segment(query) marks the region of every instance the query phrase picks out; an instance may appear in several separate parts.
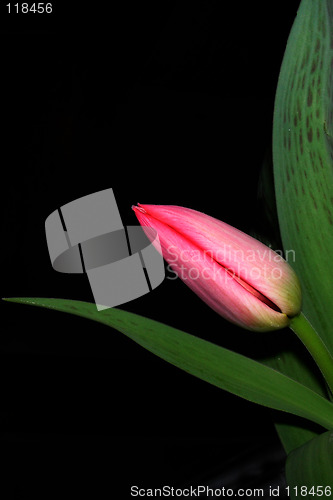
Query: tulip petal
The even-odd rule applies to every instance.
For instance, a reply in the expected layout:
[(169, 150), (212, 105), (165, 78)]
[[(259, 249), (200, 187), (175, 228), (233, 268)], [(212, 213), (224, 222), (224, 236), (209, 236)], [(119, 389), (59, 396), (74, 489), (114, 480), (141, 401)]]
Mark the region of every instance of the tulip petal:
[(298, 279), (294, 271), (280, 255), (262, 243), (232, 226), (200, 212), (179, 206), (145, 205), (139, 204), (140, 209), (145, 210), (146, 214), (157, 219), (183, 235), (190, 241), (208, 254), (223, 266), (231, 270), (244, 281), (248, 283), (275, 304), (282, 311), (289, 316), (297, 315), (301, 306), (301, 292)]
[[(180, 221), (182, 217), (178, 217), (180, 207), (165, 207), (157, 206), (150, 210), (152, 205), (141, 205), (133, 207), (140, 224), (144, 227), (150, 227), (157, 231), (162, 249), (163, 256), (177, 275), (206, 303), (219, 314), (230, 321), (250, 330), (263, 331), (272, 330), (285, 327), (289, 322), (287, 315), (272, 309), (255, 294), (241, 284), (227, 268), (212, 257), (216, 255), (216, 251), (203, 251), (203, 245), (199, 245), (200, 239), (196, 228), (185, 226)], [(186, 213), (193, 217), (197, 212), (185, 208)], [(157, 213), (159, 208), (170, 209), (167, 213), (163, 210), (161, 211), (162, 217)], [(206, 239), (205, 243), (208, 250), (208, 243)], [(153, 213), (160, 218), (153, 217)], [(190, 219), (185, 217), (186, 222)]]

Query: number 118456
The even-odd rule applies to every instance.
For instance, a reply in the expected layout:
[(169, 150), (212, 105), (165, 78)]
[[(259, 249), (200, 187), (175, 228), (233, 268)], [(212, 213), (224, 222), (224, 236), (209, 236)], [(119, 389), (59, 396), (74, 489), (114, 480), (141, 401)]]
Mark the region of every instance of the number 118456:
[(20, 14), (20, 13), (24, 14), (31, 13), (36, 14), (34, 13), (40, 14), (44, 13), (48, 14), (52, 13), (52, 3), (21, 3), (23, 4), (15, 3), (9, 3), (6, 5), (9, 14), (12, 13)]

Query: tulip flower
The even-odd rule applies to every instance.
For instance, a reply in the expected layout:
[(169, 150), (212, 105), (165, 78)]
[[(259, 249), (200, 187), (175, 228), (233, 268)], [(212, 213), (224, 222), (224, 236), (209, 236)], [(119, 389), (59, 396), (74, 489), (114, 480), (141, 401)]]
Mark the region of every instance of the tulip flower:
[(301, 293), (299, 281), (295, 273), (288, 263), (277, 253), (262, 243), (239, 230), (214, 218), (194, 210), (177, 206), (147, 205), (140, 205), (132, 207), (141, 225), (155, 230), (159, 237), (160, 245), (159, 250), (172, 269), (203, 301), (224, 318), (247, 329), (257, 331), (266, 331), (278, 329), (288, 326), (291, 318), (299, 314), (301, 305)]

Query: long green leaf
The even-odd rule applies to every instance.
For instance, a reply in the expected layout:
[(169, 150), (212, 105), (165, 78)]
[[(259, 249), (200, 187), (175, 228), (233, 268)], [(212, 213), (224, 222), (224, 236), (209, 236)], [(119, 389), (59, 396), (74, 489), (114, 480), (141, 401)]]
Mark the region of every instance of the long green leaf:
[(303, 311), (333, 354), (333, 309), (332, 305), (333, 289), (333, 268), (332, 264), (333, 246), (333, 67), (333, 0), (302, 0), (300, 7), (289, 38), (280, 74), (276, 95), (273, 134), (273, 154), (277, 204), (280, 228), (284, 249), (295, 251), (295, 262), (290, 262), (299, 276), (303, 290)]
[[(290, 330), (283, 335), (274, 338), (279, 341), (272, 351), (271, 341), (267, 342), (267, 352), (271, 352), (270, 356), (260, 361), (275, 369), (315, 391), (327, 398), (327, 392), (323, 378), (320, 372), (302, 344)], [(282, 244), (280, 236), (274, 188), (273, 169), (273, 163), (270, 150), (262, 166), (258, 189), (258, 217), (261, 222), (259, 233), (252, 235), (274, 249), (282, 249)], [(287, 454), (322, 433), (321, 428), (308, 421), (278, 412), (275, 416), (275, 427), (285, 450)]]
[(315, 392), (282, 374), (264, 365), (253, 360), (181, 331), (152, 320), (118, 309), (109, 309), (98, 312), (95, 304), (77, 301), (61, 299), (35, 298), (14, 298), (8, 300), (66, 312), (101, 322), (118, 330), (145, 348), (172, 364), (216, 386), (253, 402), (275, 409), (291, 413), (306, 418), (319, 424), (328, 429), (333, 428), (333, 405), (328, 401)]
[(301, 447), (295, 450), (288, 456), (286, 466), (286, 475), (290, 491), (290, 497), (293, 499), (303, 498), (312, 500), (317, 497), (330, 498), (333, 496), (333, 432), (326, 432), (313, 439)]
[[(294, 350), (287, 350), (280, 352), (275, 356), (268, 359), (263, 360), (264, 363), (308, 387), (324, 397), (327, 397), (327, 392), (324, 384), (320, 383), (322, 378), (317, 372), (316, 367), (308, 358), (304, 352), (301, 355), (302, 345), (299, 346), (301, 349), (297, 349), (298, 342), (292, 343)], [(276, 429), (286, 452), (287, 453), (302, 445), (317, 435), (321, 433), (321, 429), (309, 422), (299, 421), (295, 418), (291, 419), (277, 416)]]

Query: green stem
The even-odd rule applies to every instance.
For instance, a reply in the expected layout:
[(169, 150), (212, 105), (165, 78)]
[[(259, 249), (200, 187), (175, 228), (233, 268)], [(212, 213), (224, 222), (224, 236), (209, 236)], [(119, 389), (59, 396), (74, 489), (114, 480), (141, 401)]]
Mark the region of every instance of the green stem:
[(323, 341), (307, 319), (301, 312), (299, 315), (291, 319), (290, 327), (303, 343), (310, 353), (320, 369), (332, 393), (333, 391), (333, 358), (327, 348)]

